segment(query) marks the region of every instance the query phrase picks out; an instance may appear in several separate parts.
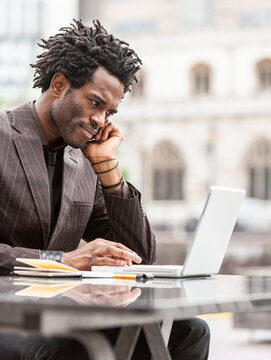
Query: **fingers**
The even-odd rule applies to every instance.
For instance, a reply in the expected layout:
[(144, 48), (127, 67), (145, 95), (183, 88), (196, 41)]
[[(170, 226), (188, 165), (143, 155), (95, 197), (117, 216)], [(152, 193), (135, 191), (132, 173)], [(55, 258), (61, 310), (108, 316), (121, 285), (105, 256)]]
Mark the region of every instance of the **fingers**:
[(75, 267), (79, 270), (88, 270), (94, 265), (121, 266), (131, 265), (133, 262), (137, 263), (141, 263), (142, 259), (135, 252), (131, 250), (127, 247), (121, 244), (110, 241), (104, 239), (98, 238), (88, 243), (77, 249), (67, 253), (63, 253), (62, 260), (64, 264)]
[(102, 134), (103, 128), (99, 128), (95, 136), (95, 140), (100, 141), (101, 140), (101, 136)]
[(142, 261), (141, 257), (136, 254), (136, 253), (124, 245), (120, 243), (111, 242), (114, 246), (127, 251), (133, 254), (134, 255), (134, 259), (130, 259), (133, 261), (137, 263), (141, 263)]
[(114, 126), (110, 121), (103, 129), (101, 136), (101, 140), (104, 141), (105, 141), (109, 138), (109, 134), (113, 131), (114, 127)]
[[(125, 265), (131, 266), (132, 265), (132, 261), (130, 260), (125, 261), (128, 263)], [(113, 257), (111, 257), (115, 259), (117, 258)], [(119, 259), (117, 260), (121, 260), (123, 259)]]
[(100, 256), (101, 257), (96, 257), (93, 261), (91, 265), (98, 265), (115, 266), (124, 266), (128, 265), (127, 262), (128, 261), (116, 259), (108, 257), (104, 257)]
[(141, 291), (140, 288), (135, 288), (135, 289), (128, 293), (124, 296), (122, 296), (117, 299), (117, 303), (116, 304), (116, 300), (114, 305), (117, 306), (123, 307), (127, 306), (132, 303), (141, 295)]
[(118, 306), (123, 307), (128, 305), (133, 302), (140, 296), (141, 292), (142, 291), (138, 288), (135, 289), (129, 292), (128, 288), (126, 292), (119, 293), (117, 290), (114, 294), (108, 294), (102, 293), (104, 294), (99, 294), (96, 298), (96, 302), (100, 304), (115, 306)]
[(95, 242), (96, 250), (98, 253), (97, 255), (101, 256), (101, 255), (114, 258), (110, 260), (124, 260), (127, 264), (127, 261), (130, 265), (132, 260), (137, 263), (141, 263), (142, 259), (133, 251), (127, 247), (120, 243), (117, 243), (110, 241), (102, 239), (96, 239)]
[(112, 297), (123, 295), (124, 295), (130, 292), (131, 291), (131, 287), (126, 285), (119, 286), (101, 285), (93, 285), (95, 286), (94, 291), (95, 289), (95, 294), (102, 294), (103, 296)]
[(95, 137), (96, 140), (104, 142), (105, 141), (109, 138), (113, 136), (121, 137), (122, 139), (122, 136), (119, 130), (115, 127), (113, 123), (109, 122), (107, 122), (104, 127), (100, 128), (99, 129)]
[(121, 294), (117, 292), (114, 294), (107, 295), (103, 294), (99, 294), (95, 299), (95, 302), (99, 304), (124, 307), (135, 301), (140, 295), (141, 291), (138, 287), (130, 292), (129, 291), (121, 293)]
[(131, 251), (125, 250), (120, 248), (113, 245), (110, 245), (106, 247), (104, 255), (107, 256), (114, 257), (110, 259), (113, 260), (123, 260), (127, 263), (131, 264), (131, 261), (133, 261), (137, 263), (140, 263), (142, 260), (137, 254)]
[(115, 306), (126, 306), (136, 300), (139, 295), (140, 297), (141, 291), (139, 288), (136, 288), (131, 291), (131, 286), (114, 286), (96, 285), (82, 284), (74, 288), (63, 293), (63, 295), (72, 299), (80, 304), (100, 304)]

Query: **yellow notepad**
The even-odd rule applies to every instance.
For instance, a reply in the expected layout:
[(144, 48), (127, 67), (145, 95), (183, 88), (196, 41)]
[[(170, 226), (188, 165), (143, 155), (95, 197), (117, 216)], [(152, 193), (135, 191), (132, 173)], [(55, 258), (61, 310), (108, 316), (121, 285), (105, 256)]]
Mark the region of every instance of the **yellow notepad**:
[(15, 266), (13, 273), (16, 275), (38, 277), (46, 277), (50, 278), (55, 277), (75, 277), (98, 278), (111, 278), (115, 275), (113, 272), (109, 272), (85, 271), (80, 271), (72, 267), (52, 260), (42, 259), (18, 258), (16, 258), (16, 262), (17, 261), (30, 266), (26, 267), (27, 266)]
[[(46, 284), (44, 285), (33, 285), (16, 292), (15, 295), (22, 296), (31, 296), (36, 297), (49, 298), (62, 294), (62, 293), (75, 287), (79, 284), (78, 283), (74, 283), (72, 284), (55, 284), (54, 286)], [(18, 284), (21, 285), (23, 284)]]
[(58, 262), (52, 260), (42, 259), (17, 258), (16, 257), (16, 261), (20, 262), (27, 265), (31, 267), (17, 266), (14, 267), (14, 274), (18, 275), (27, 276), (52, 277), (58, 277), (77, 276), (81, 276), (81, 271), (74, 268)]
[(38, 259), (20, 258), (16, 258), (16, 261), (26, 264), (38, 269), (48, 271), (54, 270), (55, 271), (71, 271), (78, 272), (79, 270), (56, 261), (44, 259)]

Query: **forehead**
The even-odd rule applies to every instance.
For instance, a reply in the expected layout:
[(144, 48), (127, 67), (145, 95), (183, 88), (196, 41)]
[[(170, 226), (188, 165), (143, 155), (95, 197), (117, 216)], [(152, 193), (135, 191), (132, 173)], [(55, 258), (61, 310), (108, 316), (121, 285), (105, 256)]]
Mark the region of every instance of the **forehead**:
[(117, 77), (113, 75), (104, 68), (99, 66), (93, 75), (92, 80), (81, 87), (84, 92), (91, 94), (95, 94), (101, 96), (107, 102), (115, 102), (119, 103), (123, 96), (124, 92), (124, 86)]

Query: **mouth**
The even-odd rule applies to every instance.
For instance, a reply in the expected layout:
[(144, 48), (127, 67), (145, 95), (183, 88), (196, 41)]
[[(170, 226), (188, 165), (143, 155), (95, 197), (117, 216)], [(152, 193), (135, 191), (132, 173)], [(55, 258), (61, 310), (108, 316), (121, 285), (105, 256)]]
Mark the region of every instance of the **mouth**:
[(89, 140), (93, 138), (96, 134), (96, 132), (94, 131), (90, 131), (85, 128), (84, 128), (80, 126), (81, 130), (83, 133), (87, 138), (87, 140)]

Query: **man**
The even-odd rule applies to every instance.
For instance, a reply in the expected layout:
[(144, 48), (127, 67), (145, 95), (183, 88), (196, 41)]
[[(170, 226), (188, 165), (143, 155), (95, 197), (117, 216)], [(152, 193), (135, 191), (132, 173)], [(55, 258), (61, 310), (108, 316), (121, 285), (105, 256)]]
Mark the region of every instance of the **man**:
[[(155, 240), (140, 202), (140, 193), (130, 184), (126, 183), (120, 171), (116, 153), (122, 141), (122, 134), (110, 121), (110, 117), (117, 112), (118, 105), (134, 80), (141, 63), (136, 53), (125, 43), (108, 34), (98, 21), (91, 27), (86, 27), (80, 20), (73, 23), (70, 27), (62, 28), (60, 32), (39, 44), (44, 50), (35, 65), (34, 87), (41, 88), (42, 94), (36, 102), (25, 104), (8, 113), (2, 112), (0, 120), (0, 183), (1, 187), (0, 210), (0, 274), (8, 274), (16, 263), (16, 257), (52, 259), (82, 270), (90, 270), (92, 265), (129, 265), (133, 262), (153, 263), (156, 255)], [(174, 351), (178, 348), (179, 353), (190, 359), (208, 359), (209, 334), (207, 325), (199, 320), (193, 320), (175, 323), (184, 338), (180, 348), (180, 336), (174, 336), (170, 342)], [(81, 237), (88, 243), (78, 248)], [(110, 336), (112, 343), (115, 335)]]

